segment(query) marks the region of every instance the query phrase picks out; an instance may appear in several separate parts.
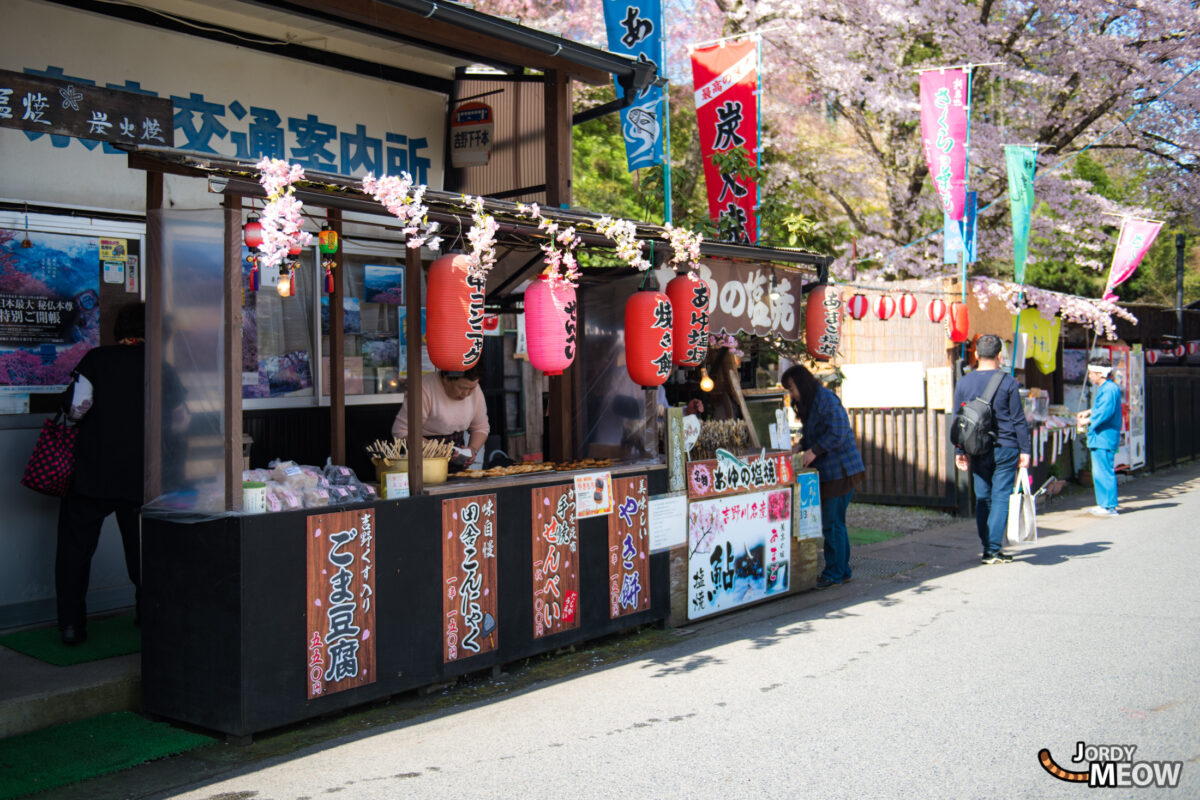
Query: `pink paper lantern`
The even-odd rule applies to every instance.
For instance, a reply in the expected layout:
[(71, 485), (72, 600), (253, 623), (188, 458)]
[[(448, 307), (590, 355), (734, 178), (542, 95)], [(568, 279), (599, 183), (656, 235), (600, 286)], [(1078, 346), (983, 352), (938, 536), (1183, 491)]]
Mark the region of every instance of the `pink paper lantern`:
[(906, 319), (913, 317), (917, 309), (917, 300), (914, 294), (910, 292), (906, 292), (900, 296), (899, 305), (899, 310), (902, 317)]
[(577, 306), (575, 289), (565, 280), (552, 279), (546, 275), (541, 275), (526, 290), (524, 299), (528, 353), (530, 362), (533, 366), (548, 375), (559, 375), (572, 364), (577, 350), (576, 319)]
[(880, 296), (876, 302), (875, 311), (878, 318), (882, 321), (886, 321), (894, 315), (897, 309), (897, 301), (889, 295), (885, 294)]

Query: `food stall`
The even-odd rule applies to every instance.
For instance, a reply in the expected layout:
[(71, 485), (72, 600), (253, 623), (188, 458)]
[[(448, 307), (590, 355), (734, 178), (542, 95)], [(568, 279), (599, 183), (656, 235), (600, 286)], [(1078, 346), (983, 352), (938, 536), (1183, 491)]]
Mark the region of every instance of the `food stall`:
[[(137, 152), (130, 165), (150, 172), (147, 296), (151, 351), (148, 361), (148, 503), (143, 512), (143, 710), (235, 736), (244, 736), (669, 618), (671, 553), (649, 545), (650, 500), (668, 494), (668, 465), (658, 452), (654, 393), (631, 383), (633, 353), (622, 345), (617, 313), (644, 277), (618, 268), (601, 277), (583, 276), (579, 307), (580, 359), (549, 383), (545, 458), (427, 479), (422, 447), (408, 451), (406, 488), (398, 481), (387, 498), (389, 468), (367, 476), (345, 467), (350, 449), (364, 450), (381, 432), (353, 440), (337, 422), (345, 401), (340, 284), (328, 282), (331, 442), (325, 466), (292, 462), (286, 454), (244, 470), (241, 441), (243, 311), (254, 288), (244, 269), (245, 198), (262, 197), (252, 166), (182, 154)], [(610, 383), (643, 403), (642, 449), (599, 456), (580, 409)], [(385, 210), (348, 179), (311, 175), (294, 193), (309, 211), (324, 209), (322, 222), (345, 241)], [(516, 205), (488, 200), (486, 210), (500, 220), (497, 241), (511, 249), (516, 268), (487, 278), (486, 291), (502, 310), (506, 301), (492, 292), (540, 272), (536, 224), (516, 222)], [(223, 198), (220, 210), (164, 210), (153, 196), (154, 175), (166, 172), (203, 179)], [(420, 342), (422, 307), (433, 304), (422, 249), (408, 248), (404, 262), (407, 341)], [(430, 191), (428, 218), (440, 220), (448, 236), (465, 236), (473, 216), (460, 197)], [(706, 269), (731, 256), (781, 259), (795, 265), (825, 263), (812, 254), (715, 244), (706, 246)], [(186, 388), (186, 414), (165, 406), (159, 388), (168, 372)], [(340, 270), (344, 249), (317, 256), (309, 281)], [(406, 392), (409, 430), (420, 430), (420, 391)], [(638, 225), (638, 236), (668, 251), (662, 229)], [(407, 375), (421, 374), (421, 347), (407, 348)], [(260, 510), (257, 497), (271, 485), (280, 510)], [(576, 211), (553, 214), (585, 231), (589, 219)], [(584, 242), (613, 247), (604, 235), (583, 232)], [(790, 486), (790, 473), (778, 468), (772, 486)], [(787, 588), (774, 559), (775, 592)], [(278, 275), (301, 281), (303, 265)], [(606, 349), (589, 349), (589, 339), (612, 342)]]

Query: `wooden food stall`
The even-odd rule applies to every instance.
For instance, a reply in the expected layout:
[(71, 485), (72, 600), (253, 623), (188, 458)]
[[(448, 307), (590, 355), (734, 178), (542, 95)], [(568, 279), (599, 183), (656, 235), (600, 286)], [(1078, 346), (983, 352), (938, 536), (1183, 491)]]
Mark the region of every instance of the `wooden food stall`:
[[(652, 552), (648, 536), (649, 499), (668, 492), (668, 466), (657, 452), (653, 392), (648, 392), (643, 440), (652, 444), (637, 457), (588, 458), (584, 447), (582, 365), (589, 363), (588, 350), (560, 376), (549, 378), (545, 463), (523, 463), (500, 474), (479, 469), (427, 484), (420, 447), (408, 453), (408, 497), (385, 499), (358, 479), (342, 485), (355, 491), (338, 499), (321, 495), (337, 485), (350, 448), (363, 449), (376, 435), (350, 442), (346, 435), (340, 284), (330, 282), (330, 462), (322, 470), (279, 460), (271, 468), (306, 501), (293, 509), (250, 514), (242, 508), (241, 312), (249, 291), (243, 267), (244, 198), (262, 196), (252, 166), (178, 154), (132, 153), (131, 166), (149, 171), (148, 325), (154, 338), (148, 362), (148, 471), (159, 476), (143, 515), (143, 707), (146, 712), (241, 737), (669, 617), (672, 552)], [(308, 210), (324, 209), (323, 223), (343, 238), (384, 210), (348, 178), (312, 175), (295, 193)], [(500, 219), (498, 242), (512, 244), (514, 268), (488, 277), (488, 295), (540, 272), (536, 225), (516, 222), (516, 205), (488, 200), (485, 206)], [(162, 208), (154, 187), (163, 172), (205, 179), (223, 198), (221, 211), (200, 217)], [(179, 353), (204, 366), (182, 377), (193, 433), (201, 414), (210, 421), (209, 435), (181, 439), (172, 432), (177, 413), (160, 396), (165, 372), (184, 370)], [(405, 293), (408, 342), (421, 342), (424, 266), (419, 248), (407, 249)], [(429, 191), (425, 200), (449, 236), (464, 235), (472, 223), (471, 209), (457, 196)], [(578, 331), (603, 329), (602, 302), (581, 291)], [(420, 430), (421, 391), (406, 394), (409, 430)], [(710, 256), (757, 255), (759, 247), (710, 245)], [(639, 236), (667, 250), (663, 229), (637, 225)], [(421, 347), (407, 348), (408, 376), (421, 375)], [(589, 215), (566, 211), (553, 213), (585, 230)], [(775, 253), (792, 263), (825, 262), (813, 254)], [(582, 233), (585, 243), (612, 248), (603, 235)], [(772, 486), (791, 482), (781, 459)], [(219, 315), (220, 334), (198, 328)], [(775, 587), (785, 577), (772, 562)], [(336, 274), (340, 252), (326, 268)], [(773, 500), (772, 515), (786, 510)]]

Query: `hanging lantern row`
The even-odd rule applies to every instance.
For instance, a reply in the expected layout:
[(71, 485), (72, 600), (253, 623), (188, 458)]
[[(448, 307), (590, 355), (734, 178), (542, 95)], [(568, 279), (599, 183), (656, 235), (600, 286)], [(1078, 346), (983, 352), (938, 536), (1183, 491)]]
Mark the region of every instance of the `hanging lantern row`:
[(930, 321), (936, 324), (941, 323), (945, 318), (948, 310), (948, 306), (944, 299), (940, 298), (935, 298), (928, 304), (928, 314)]
[(918, 306), (918, 302), (914, 294), (910, 292), (906, 292), (900, 296), (899, 305), (899, 310), (902, 317), (906, 319), (912, 318), (915, 314)]
[(885, 294), (880, 296), (876, 303), (876, 316), (882, 321), (887, 321), (894, 315), (897, 309), (897, 303), (895, 299), (889, 295)]

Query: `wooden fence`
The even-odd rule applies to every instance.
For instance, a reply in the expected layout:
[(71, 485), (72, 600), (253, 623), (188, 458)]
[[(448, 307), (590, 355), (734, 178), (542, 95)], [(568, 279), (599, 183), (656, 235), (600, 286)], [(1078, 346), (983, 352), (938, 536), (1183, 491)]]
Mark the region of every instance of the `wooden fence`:
[(1181, 461), (1200, 457), (1200, 371), (1192, 367), (1177, 367), (1159, 368), (1151, 367), (1146, 370), (1147, 452), (1148, 467), (1155, 469), (1173, 465)]
[(849, 409), (848, 413), (866, 469), (866, 482), (854, 498), (863, 502), (954, 508), (958, 505), (955, 470), (948, 440), (948, 415), (944, 410), (915, 408), (911, 409)]

